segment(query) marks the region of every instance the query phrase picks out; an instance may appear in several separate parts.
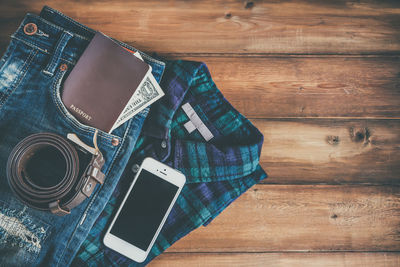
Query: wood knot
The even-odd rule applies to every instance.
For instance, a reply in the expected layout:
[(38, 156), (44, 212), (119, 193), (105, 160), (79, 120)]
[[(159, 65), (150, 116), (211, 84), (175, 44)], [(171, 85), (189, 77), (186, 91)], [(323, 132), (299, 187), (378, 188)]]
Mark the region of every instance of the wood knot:
[(245, 9), (250, 9), (254, 7), (254, 2), (252, 1), (245, 1), (244, 5)]
[(366, 127), (358, 129), (354, 129), (354, 127), (351, 127), (349, 130), (351, 140), (354, 142), (367, 144), (370, 143), (370, 139), (371, 135), (370, 130)]
[(226, 19), (230, 19), (232, 16), (233, 15), (229, 12), (227, 12), (226, 14), (225, 12), (225, 17)]
[(338, 217), (338, 215), (334, 214), (330, 217), (333, 219), (339, 218)]
[(340, 140), (339, 136), (328, 136), (326, 141), (327, 141), (328, 144), (333, 145), (338, 145), (340, 141)]

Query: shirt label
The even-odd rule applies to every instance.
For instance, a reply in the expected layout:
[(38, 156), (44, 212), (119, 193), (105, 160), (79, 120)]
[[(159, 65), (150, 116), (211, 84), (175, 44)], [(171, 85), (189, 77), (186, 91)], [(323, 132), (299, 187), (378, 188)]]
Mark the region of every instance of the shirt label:
[(206, 141), (208, 141), (214, 137), (210, 130), (207, 127), (202, 121), (195, 111), (189, 103), (185, 103), (187, 104), (182, 105), (182, 108), (188, 117), (191, 120), (184, 125), (187, 131), (190, 133), (197, 129), (202, 136)]
[(184, 126), (188, 132), (189, 134), (193, 132), (196, 128), (196, 127), (192, 122), (190, 119), (189, 121), (184, 124)]

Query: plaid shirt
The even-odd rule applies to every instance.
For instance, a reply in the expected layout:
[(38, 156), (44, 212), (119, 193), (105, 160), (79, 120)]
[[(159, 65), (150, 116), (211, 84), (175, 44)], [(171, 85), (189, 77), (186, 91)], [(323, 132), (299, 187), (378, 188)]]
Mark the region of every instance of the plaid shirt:
[[(152, 106), (144, 125), (128, 166), (136, 166), (126, 170), (106, 207), (97, 220), (72, 263), (73, 266), (138, 266), (146, 264), (178, 240), (201, 225), (206, 225), (232, 202), (254, 184), (267, 177), (259, 164), (263, 136), (250, 122), (231, 106), (216, 87), (205, 64), (187, 61), (168, 61), (161, 85), (166, 95)], [(120, 203), (134, 176), (134, 172), (141, 163), (144, 158), (150, 156), (183, 172), (187, 178), (186, 183), (172, 210), (149, 255), (144, 263), (139, 264), (105, 247), (102, 243), (102, 238), (113, 213)], [(189, 133), (184, 124), (190, 120), (181, 105), (189, 103), (213, 136), (208, 142), (198, 130)]]

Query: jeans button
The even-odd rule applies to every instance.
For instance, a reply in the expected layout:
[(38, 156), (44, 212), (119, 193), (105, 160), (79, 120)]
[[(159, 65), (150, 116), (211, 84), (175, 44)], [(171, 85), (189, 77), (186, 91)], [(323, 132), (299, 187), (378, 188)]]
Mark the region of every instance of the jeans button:
[(24, 29), (24, 33), (28, 35), (34, 35), (37, 31), (37, 25), (33, 23), (29, 23), (25, 25), (23, 31)]
[(60, 68), (61, 71), (65, 71), (69, 68), (68, 67), (64, 62), (63, 64), (61, 64), (59, 68)]
[(111, 144), (114, 146), (118, 146), (119, 144), (119, 140), (117, 138), (113, 138), (111, 141)]

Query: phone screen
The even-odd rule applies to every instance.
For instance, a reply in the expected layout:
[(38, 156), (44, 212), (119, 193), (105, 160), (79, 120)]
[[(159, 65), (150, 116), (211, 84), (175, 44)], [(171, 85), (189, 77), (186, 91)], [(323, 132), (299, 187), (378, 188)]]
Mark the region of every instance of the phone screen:
[(146, 251), (152, 240), (162, 220), (179, 188), (179, 187), (143, 169), (142, 169), (112, 228), (111, 227), (110, 233), (139, 248)]

